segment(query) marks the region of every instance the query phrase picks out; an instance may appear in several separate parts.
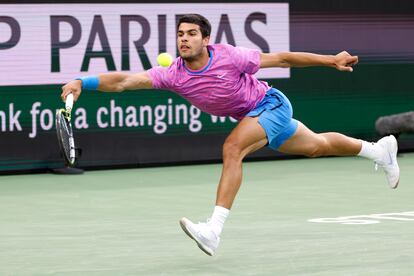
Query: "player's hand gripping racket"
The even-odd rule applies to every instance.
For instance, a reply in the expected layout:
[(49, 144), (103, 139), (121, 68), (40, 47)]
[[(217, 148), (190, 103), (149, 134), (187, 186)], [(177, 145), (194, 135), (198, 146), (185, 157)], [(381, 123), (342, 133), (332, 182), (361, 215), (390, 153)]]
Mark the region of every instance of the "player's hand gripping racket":
[(71, 112), (73, 105), (73, 95), (71, 92), (66, 98), (65, 108), (59, 109), (56, 113), (56, 126), (57, 136), (59, 143), (60, 148), (68, 165), (73, 166), (75, 162), (75, 147), (72, 129), (71, 122), (70, 123), (71, 117)]

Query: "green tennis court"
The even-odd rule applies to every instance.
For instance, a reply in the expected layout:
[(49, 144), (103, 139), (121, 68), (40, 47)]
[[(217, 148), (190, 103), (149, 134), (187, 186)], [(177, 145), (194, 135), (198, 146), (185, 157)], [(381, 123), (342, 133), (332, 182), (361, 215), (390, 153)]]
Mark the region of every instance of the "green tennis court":
[(67, 176), (47, 174), (7, 176), (0, 176), (0, 275), (412, 275), (414, 250), (414, 215), (406, 214), (380, 215), (362, 218), (369, 224), (354, 224), (310, 222), (311, 219), (409, 212), (413, 212), (414, 176), (414, 153), (400, 155), (401, 179), (398, 190), (389, 189), (382, 171), (375, 172), (373, 163), (361, 158), (331, 158), (254, 162), (245, 163), (243, 184), (223, 232), (221, 244), (215, 257), (206, 256), (181, 230), (178, 221), (183, 215), (195, 221), (204, 220), (211, 214), (214, 204), (216, 187), (221, 171), (221, 164), (156, 168), (92, 171), (80, 176)]

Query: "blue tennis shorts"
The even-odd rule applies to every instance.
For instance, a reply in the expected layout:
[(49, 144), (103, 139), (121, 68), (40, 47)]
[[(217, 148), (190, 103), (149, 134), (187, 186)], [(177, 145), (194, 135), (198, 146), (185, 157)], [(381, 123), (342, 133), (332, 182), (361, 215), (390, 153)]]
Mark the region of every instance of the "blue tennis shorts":
[(268, 141), (268, 147), (276, 150), (288, 139), (294, 134), (298, 126), (298, 121), (292, 118), (293, 112), (292, 106), (288, 98), (280, 91), (274, 88), (267, 91), (265, 96), (262, 101), (258, 103), (256, 107), (247, 114), (248, 117), (259, 117), (259, 124), (264, 128)]

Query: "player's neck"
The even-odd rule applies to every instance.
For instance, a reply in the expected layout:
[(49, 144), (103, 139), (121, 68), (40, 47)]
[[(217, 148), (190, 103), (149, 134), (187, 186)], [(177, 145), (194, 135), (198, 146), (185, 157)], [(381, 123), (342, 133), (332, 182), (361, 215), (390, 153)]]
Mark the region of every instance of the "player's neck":
[(184, 59), (185, 65), (188, 69), (196, 71), (201, 69), (205, 67), (208, 64), (210, 56), (207, 48), (204, 48), (201, 54), (197, 59), (190, 61), (185, 60)]

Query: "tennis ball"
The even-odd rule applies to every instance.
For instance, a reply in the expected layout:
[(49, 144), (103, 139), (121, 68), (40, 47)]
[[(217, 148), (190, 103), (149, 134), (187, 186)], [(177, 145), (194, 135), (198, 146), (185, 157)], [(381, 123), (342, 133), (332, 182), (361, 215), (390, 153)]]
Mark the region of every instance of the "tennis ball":
[(167, 53), (160, 53), (157, 58), (157, 62), (160, 66), (167, 67), (171, 65), (172, 61), (173, 60), (171, 55)]

